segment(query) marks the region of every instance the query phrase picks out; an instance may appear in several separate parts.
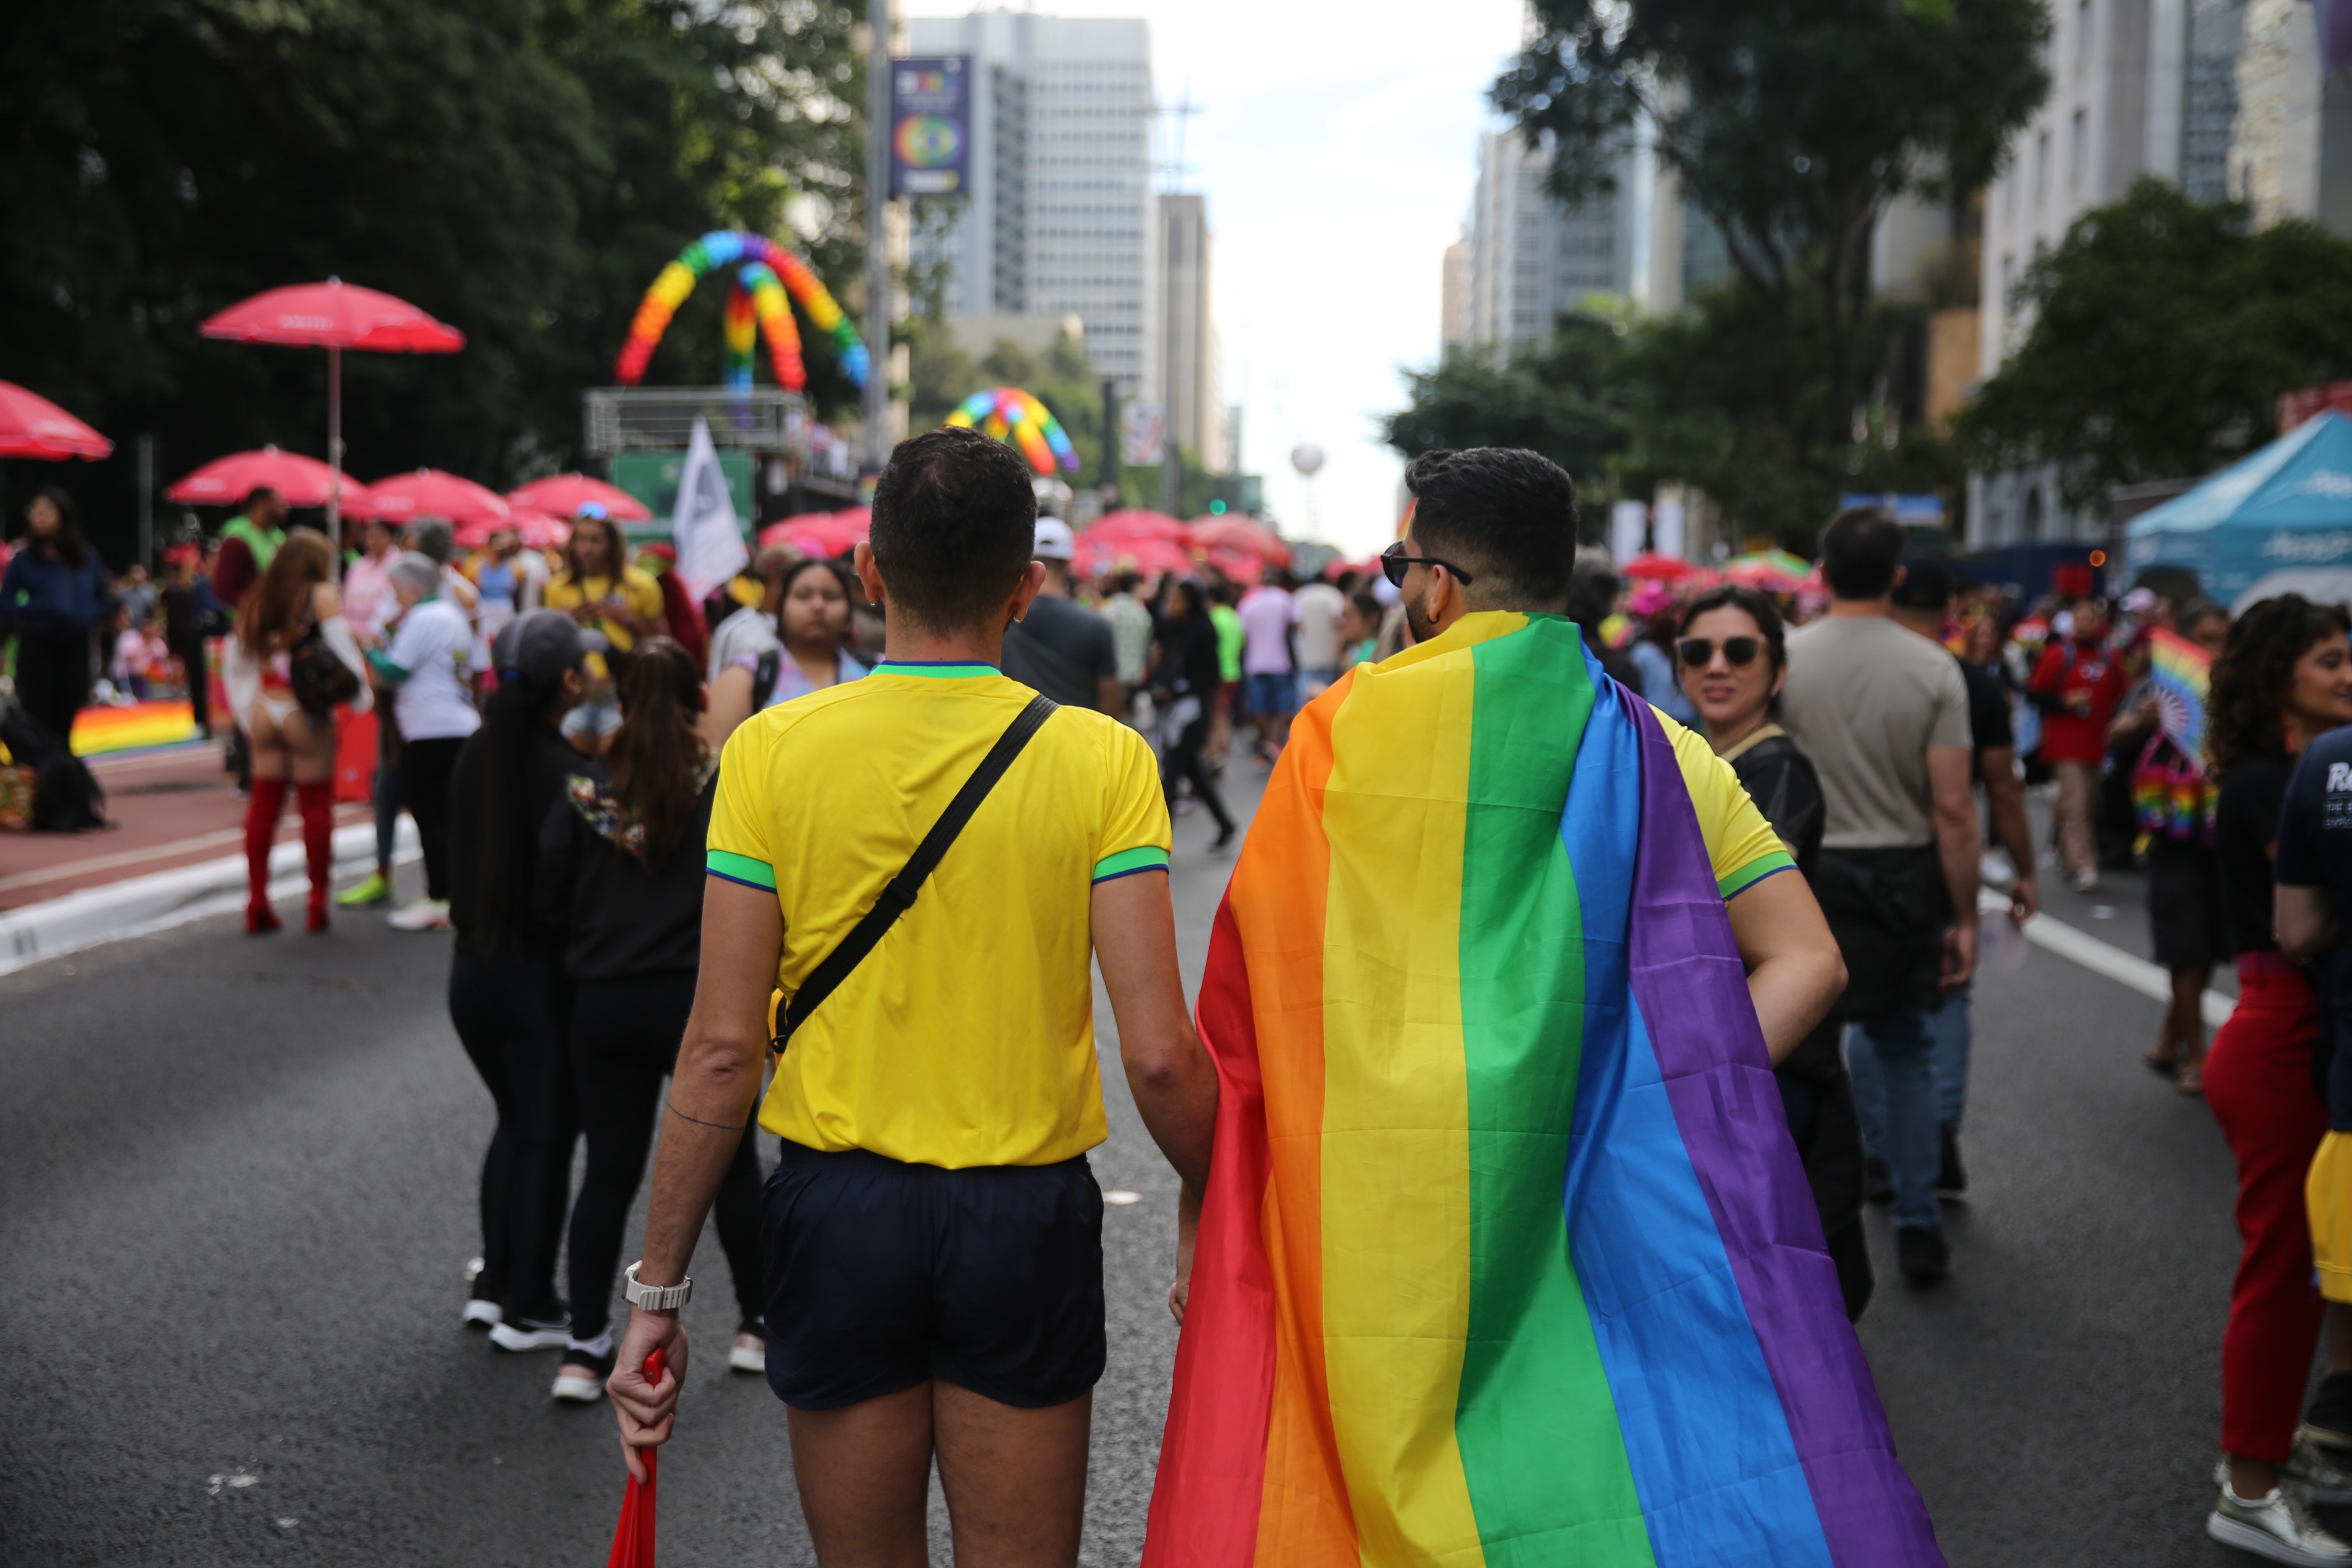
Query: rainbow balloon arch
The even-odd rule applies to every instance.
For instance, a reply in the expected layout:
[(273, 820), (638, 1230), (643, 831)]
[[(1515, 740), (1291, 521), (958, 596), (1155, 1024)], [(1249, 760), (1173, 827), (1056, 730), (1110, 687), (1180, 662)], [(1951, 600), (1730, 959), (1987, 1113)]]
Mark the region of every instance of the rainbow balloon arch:
[(950, 426), (976, 426), (992, 438), (1009, 442), (1022, 451), (1038, 476), (1052, 477), (1058, 468), (1074, 474), (1080, 470), (1080, 460), (1064, 427), (1040, 400), (1024, 389), (1002, 385), (971, 395), (944, 422)]
[(761, 236), (743, 231), (723, 230), (704, 234), (665, 266), (643, 298), (616, 364), (615, 376), (625, 385), (637, 385), (673, 315), (705, 275), (736, 267), (726, 306), (724, 327), (727, 353), (726, 384), (730, 391), (748, 392), (752, 385), (755, 337), (764, 334), (776, 383), (787, 392), (803, 392), (808, 377), (790, 303), (796, 300), (814, 329), (835, 342), (843, 374), (862, 389), (869, 374), (869, 354), (855, 327), (816, 275), (803, 259)]

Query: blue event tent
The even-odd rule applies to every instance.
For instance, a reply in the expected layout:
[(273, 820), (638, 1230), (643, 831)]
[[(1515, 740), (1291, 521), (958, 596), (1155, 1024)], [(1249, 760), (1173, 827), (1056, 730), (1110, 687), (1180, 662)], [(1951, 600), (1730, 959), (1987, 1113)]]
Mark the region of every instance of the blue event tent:
[(2233, 608), (2279, 591), (2325, 592), (2337, 581), (2352, 582), (2352, 419), (2328, 410), (2135, 521), (2126, 527), (2126, 565), (2131, 576), (2157, 564), (2184, 566), (2197, 573), (2209, 596)]

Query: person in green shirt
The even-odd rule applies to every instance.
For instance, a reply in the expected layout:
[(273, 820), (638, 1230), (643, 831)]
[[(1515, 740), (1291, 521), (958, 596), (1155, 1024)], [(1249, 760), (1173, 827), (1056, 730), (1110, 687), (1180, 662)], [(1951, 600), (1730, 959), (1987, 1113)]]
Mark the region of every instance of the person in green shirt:
[(284, 527), (289, 510), (280, 493), (264, 486), (250, 492), (240, 514), (231, 519), (220, 531), (218, 550), (211, 578), (215, 595), (234, 611), (245, 595), (266, 573), (286, 537)]
[(1209, 617), (1216, 632), (1223, 689), (1214, 700), (1212, 731), (1206, 753), (1213, 763), (1221, 764), (1230, 747), (1233, 710), (1242, 680), (1242, 658), (1246, 635), (1235, 605), (1236, 591), (1231, 583), (1220, 581), (1212, 587)]

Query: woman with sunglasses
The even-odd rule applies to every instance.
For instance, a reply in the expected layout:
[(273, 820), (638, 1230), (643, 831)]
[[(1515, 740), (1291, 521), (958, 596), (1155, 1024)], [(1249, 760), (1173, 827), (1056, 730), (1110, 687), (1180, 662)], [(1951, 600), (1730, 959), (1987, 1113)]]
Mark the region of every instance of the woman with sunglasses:
[[(1727, 761), (1810, 882), (1822, 844), (1826, 817), (1825, 803), (1812, 763), (1772, 719), (1773, 706), (1787, 674), (1784, 626), (1770, 600), (1753, 589), (1729, 584), (1698, 595), (1683, 611), (1675, 649), (1684, 693), (1698, 715), (1711, 747)], [(1813, 1032), (1775, 1071), (1791, 1132), (1801, 1156), (1851, 1318), (1858, 1320), (1874, 1283), (1861, 1223), (1864, 1164), (1859, 1125), (1837, 1026), (1826, 1024)]]

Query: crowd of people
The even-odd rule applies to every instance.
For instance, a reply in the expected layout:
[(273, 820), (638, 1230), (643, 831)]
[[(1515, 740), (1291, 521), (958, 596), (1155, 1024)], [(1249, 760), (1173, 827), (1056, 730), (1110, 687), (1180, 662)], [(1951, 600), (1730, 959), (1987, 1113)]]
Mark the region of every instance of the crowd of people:
[[(2289, 594), (2242, 610), (2141, 586), (2111, 602), (2078, 580), (2029, 604), (1916, 549), (1885, 512), (1853, 508), (1823, 529), (1818, 584), (1780, 595), (1732, 582), (1628, 585), (1574, 534), (1529, 454), (1439, 454), (1414, 466), (1415, 512), (1375, 571), (1234, 583), (1215, 571), (1077, 579), (1072, 530), (1036, 512), (1015, 459), (968, 431), (906, 443), (877, 490), (872, 542), (836, 561), (771, 547), (701, 601), (593, 506), (546, 552), (505, 531), (464, 551), (446, 523), (364, 524), (342, 550), (257, 491), (208, 545), (168, 552), (164, 583), (110, 575), (56, 491), (35, 498), (0, 583), (21, 709), (60, 735), (93, 694), (186, 691), (247, 782), (247, 931), (275, 931), (268, 854), (290, 793), (310, 868), (306, 925), (391, 900), (398, 814), (415, 818), (425, 886), (392, 925), (456, 931), (447, 1005), (497, 1113), (479, 1182), (480, 1253), (460, 1315), (507, 1352), (560, 1352), (553, 1399), (614, 1402), (630, 1456), (670, 1433), (686, 1351), (675, 1313), (703, 1214), (715, 1211), (739, 1321), (726, 1357), (782, 1396), (820, 1557), (849, 1563), (920, 1538), (922, 1476), (936, 1457), (959, 1524), (1068, 1561), (1083, 1490), (1087, 1394), (1103, 1363), (1098, 1205), (1084, 1153), (1103, 1137), (1087, 963), (1100, 962), (1137, 1103), (1184, 1184), (1174, 1310), (1185, 1318), (1229, 1041), (1195, 1039), (1176, 974), (1166, 881), (1173, 816), (1205, 812), (1223, 852), (1242, 830), (1221, 782), (1235, 764), (1266, 770), (1268, 800), (1333, 761), (1325, 692), (1437, 654), (1484, 617), (1567, 613), (1584, 664), (1647, 700), (1674, 739), (1742, 960), (1838, 1315), (1858, 1320), (1876, 1289), (1864, 1205), (1891, 1205), (1897, 1273), (1930, 1288), (1954, 1267), (1942, 1206), (1968, 1188), (1962, 1154), (1980, 921), (2032, 920), (2044, 868), (2086, 895), (2123, 867), (2144, 870), (2151, 946), (2173, 989), (2145, 1063), (2211, 1109), (2238, 1164), (2242, 1251), (2221, 1345), (2222, 1458), (2209, 1534), (2280, 1562), (2352, 1563), (2310, 1505), (2352, 1501), (2352, 1068), (2335, 1047), (2352, 969), (2352, 619)], [(330, 838), (340, 713), (377, 719), (375, 874), (335, 898)], [(2201, 743), (2186, 739), (2156, 663), (2171, 647), (2210, 665)], [(660, 1161), (644, 1260), (623, 1271), (624, 1233), (659, 1131)], [(2239, 1001), (2208, 1048), (2204, 998), (2219, 964), (2235, 965)], [(226, 713), (208, 714), (205, 638), (218, 637)], [(1317, 728), (1321, 763), (1289, 760), (1294, 722)], [(772, 1175), (753, 1136), (782, 1135)]]

